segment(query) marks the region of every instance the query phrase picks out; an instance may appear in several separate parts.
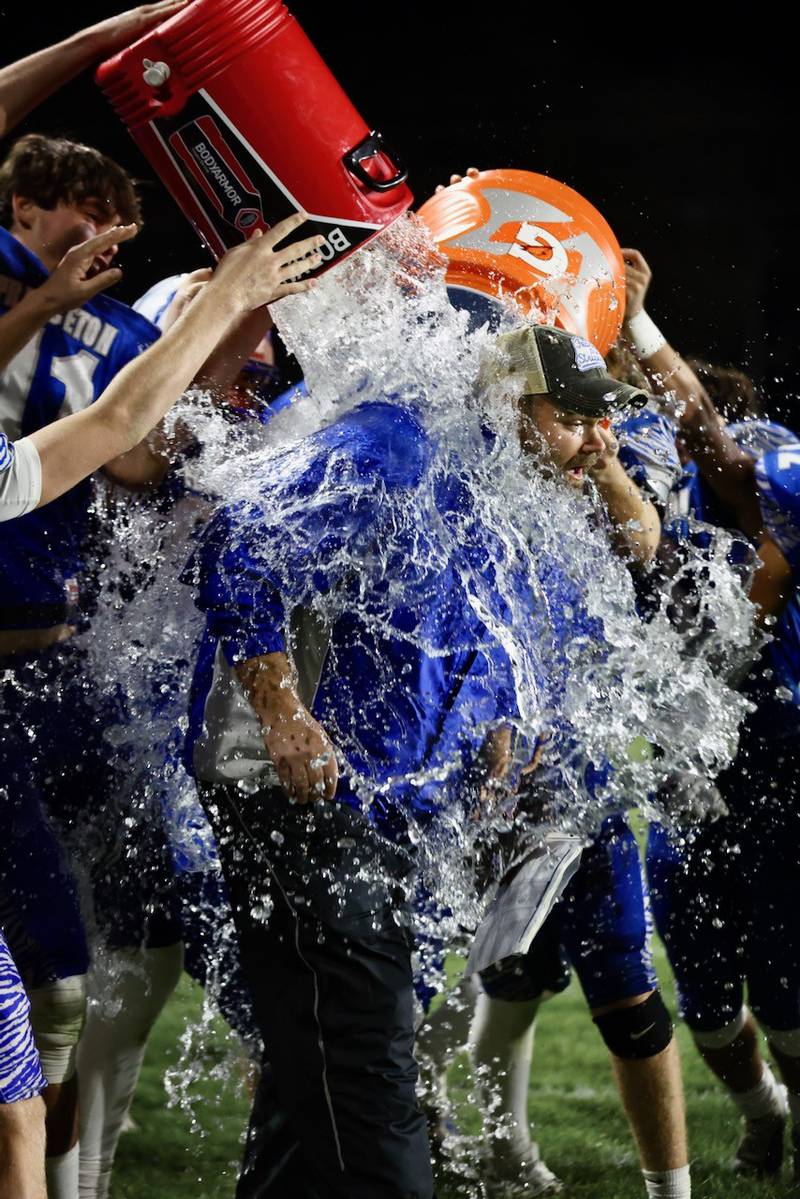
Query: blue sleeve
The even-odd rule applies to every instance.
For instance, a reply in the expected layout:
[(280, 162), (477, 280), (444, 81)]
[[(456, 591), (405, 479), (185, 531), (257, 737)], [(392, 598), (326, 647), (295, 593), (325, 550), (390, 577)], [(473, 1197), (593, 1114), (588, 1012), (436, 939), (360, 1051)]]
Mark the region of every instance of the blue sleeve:
[(675, 445), (676, 426), (671, 419), (647, 408), (621, 422), (615, 429), (620, 444), (619, 457), (626, 471), (637, 485), (646, 489), (658, 503), (664, 506), (671, 492), (681, 478), (682, 469)]
[(767, 531), (795, 569), (800, 556), (800, 444), (793, 444), (763, 455), (756, 465), (756, 482), (762, 515)]
[(196, 604), (206, 615), (208, 631), (220, 644), (227, 660), (231, 663), (273, 652), (284, 652), (286, 647), (284, 635), (285, 613), (278, 582), (250, 553), (243, 539), (235, 535), (237, 513), (226, 510), (213, 521), (184, 573), (183, 580), (197, 585)]
[(291, 512), (287, 504), (268, 509), (249, 503), (227, 508), (217, 515), (202, 535), (201, 543), (184, 572), (182, 580), (197, 587), (196, 603), (206, 615), (210, 633), (218, 639), (229, 662), (285, 650), (285, 628), (289, 611), (299, 604), (313, 606), (316, 599), (338, 585), (379, 535), (379, 506), (370, 490), (360, 495), (348, 496), (311, 509), (304, 506), (301, 497), (295, 494)]
[(373, 558), (383, 522), (393, 510), (395, 492), (402, 504), (427, 463), (428, 443), (419, 425), (397, 405), (369, 404), (259, 464), (259, 475), (248, 480), (251, 492), (259, 497), (223, 508), (206, 530), (183, 578), (198, 588), (197, 601), (229, 661), (283, 650), (287, 615), (296, 605), (314, 607), (320, 596), (339, 586), (353, 571), (353, 564)]

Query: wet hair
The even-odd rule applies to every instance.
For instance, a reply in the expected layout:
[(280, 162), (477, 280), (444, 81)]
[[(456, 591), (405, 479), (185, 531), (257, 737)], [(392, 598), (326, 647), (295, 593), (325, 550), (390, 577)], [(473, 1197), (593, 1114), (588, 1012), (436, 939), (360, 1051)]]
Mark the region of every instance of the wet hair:
[(717, 410), (727, 423), (731, 423), (750, 418), (759, 418), (762, 414), (762, 405), (755, 386), (751, 379), (738, 368), (717, 366), (698, 358), (688, 358), (688, 363), (700, 380)]
[(650, 384), (632, 350), (618, 340), (609, 350), (606, 355), (606, 367), (610, 376), (618, 381), (637, 388), (646, 392), (650, 392)]
[(77, 204), (92, 198), (108, 206), (109, 212), (118, 214), (121, 222), (142, 224), (140, 203), (134, 183), (123, 168), (98, 150), (63, 138), (54, 138), (39, 134), (29, 134), (17, 140), (0, 168), (0, 225), (9, 228), (13, 222), (13, 195), (19, 195), (47, 210), (53, 210), (60, 204)]

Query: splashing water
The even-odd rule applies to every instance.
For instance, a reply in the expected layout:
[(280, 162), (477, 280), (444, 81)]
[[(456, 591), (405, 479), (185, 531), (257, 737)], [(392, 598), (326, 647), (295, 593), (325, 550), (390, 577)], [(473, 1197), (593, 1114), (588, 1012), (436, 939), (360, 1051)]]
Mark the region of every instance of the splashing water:
[[(144, 502), (131, 503), (115, 515), (102, 604), (86, 646), (98, 678), (124, 691), (131, 719), (108, 733), (133, 764), (128, 777), (137, 780), (139, 817), (148, 820), (165, 800), (172, 841), (182, 846), (187, 869), (219, 869), (191, 783), (177, 762), (176, 743), (185, 726), (186, 691), (200, 623), (189, 590), (177, 582), (192, 530), (220, 505), (244, 502), (268, 513), (304, 438), (366, 401), (387, 400), (413, 411), (436, 448), (419, 487), (384, 497), (386, 539), (368, 560), (342, 546), (337, 568), (357, 574), (364, 597), (377, 579), (385, 583), (383, 604), (371, 600), (370, 618), (376, 632), (392, 630), (392, 611), (408, 599), (407, 578), (386, 569), (412, 546), (414, 576), (435, 578), (445, 564), (458, 561), (469, 602), (511, 662), (516, 702), (514, 768), (523, 767), (545, 734), (540, 776), (557, 799), (552, 818), (560, 825), (589, 836), (608, 812), (645, 804), (664, 780), (679, 770), (709, 778), (731, 762), (747, 701), (729, 688), (718, 663), (744, 656), (752, 642), (752, 610), (727, 563), (724, 532), (703, 561), (701, 595), (689, 629), (678, 631), (670, 619), (667, 591), (646, 623), (639, 617), (630, 569), (612, 552), (595, 498), (578, 493), (524, 456), (516, 429), (515, 400), (498, 385), (478, 392), (475, 383), (493, 338), (486, 327), (469, 333), (467, 317), (449, 304), (441, 265), (414, 221), (400, 220), (367, 248), (320, 278), (312, 291), (272, 306), (282, 337), (301, 363), (310, 393), (263, 426), (254, 421), (230, 424), (203, 398), (181, 402), (170, 419), (184, 421), (198, 441), (198, 452), (177, 468), (191, 496), (163, 515)], [(466, 804), (446, 804), (432, 824), (408, 833), (418, 846), (421, 873), (435, 913), (428, 930), (432, 941), (448, 944), (459, 924), (475, 924), (480, 911), (471, 864), (476, 839), (509, 820), (502, 809), (476, 820)], [(349, 485), (344, 463), (332, 460), (318, 489), (283, 514), (282, 554), (291, 559), (291, 530), (326, 509), (336, 488)], [(453, 476), (469, 497), (469, 519), (442, 520), (433, 497), (438, 483)], [(412, 788), (446, 790), (461, 766), (454, 757), (403, 781)], [(328, 622), (337, 615), (337, 593), (308, 590), (301, 600)], [(462, 551), (478, 530), (490, 561), (493, 586)], [(375, 795), (375, 783), (365, 771), (355, 784), (365, 805)], [(265, 543), (261, 551), (274, 570), (276, 554), (276, 545)], [(120, 602), (121, 580), (128, 576), (127, 601)], [(647, 753), (631, 754), (635, 742), (651, 747)]]
[[(712, 775), (731, 761), (746, 702), (729, 689), (718, 667), (719, 660), (742, 655), (752, 643), (752, 610), (726, 561), (729, 539), (721, 532), (703, 569), (705, 583), (694, 621), (706, 631), (689, 657), (684, 650), (692, 630), (675, 631), (667, 613), (667, 597), (649, 624), (638, 619), (631, 576), (625, 564), (612, 554), (592, 502), (525, 462), (517, 438), (513, 399), (499, 389), (476, 402), (475, 380), (491, 339), (485, 328), (469, 336), (465, 317), (450, 307), (440, 270), (408, 270), (426, 258), (419, 231), (401, 221), (372, 248), (323, 278), (312, 294), (282, 301), (275, 313), (285, 340), (302, 364), (323, 421), (364, 400), (390, 395), (413, 402), (439, 447), (433, 471), (457, 471), (468, 487), (484, 528), (489, 531), (499, 587), (513, 617), (503, 623), (493, 618), (491, 602), (484, 605), (476, 579), (470, 580), (476, 606), (514, 665), (520, 746), (527, 750), (542, 730), (568, 725), (571, 751), (543, 764), (560, 791), (560, 823), (587, 834), (596, 828), (604, 812), (642, 802), (676, 770)], [(443, 813), (437, 829), (420, 838), (427, 882), (444, 906), (463, 910), (472, 887), (462, 860), (472, 833), (460, 808)], [(542, 609), (537, 645), (520, 639), (531, 631), (530, 613), (520, 612), (511, 573), (522, 557)], [(546, 576), (554, 568), (571, 584), (560, 592), (577, 596), (576, 611), (552, 609), (554, 590)], [(424, 494), (395, 515), (396, 527), (404, 533), (427, 517)], [(614, 770), (592, 795), (586, 788), (586, 766), (612, 762)], [(654, 752), (634, 761), (628, 751), (638, 737), (654, 747)], [(443, 541), (441, 554), (457, 553), (460, 528)], [(481, 430), (484, 421), (498, 434), (488, 455)]]

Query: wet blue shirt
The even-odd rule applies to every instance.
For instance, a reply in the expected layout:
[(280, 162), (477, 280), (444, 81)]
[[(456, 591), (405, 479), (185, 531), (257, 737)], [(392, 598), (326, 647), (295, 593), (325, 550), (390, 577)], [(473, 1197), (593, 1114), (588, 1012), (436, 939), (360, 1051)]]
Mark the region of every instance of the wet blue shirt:
[(792, 568), (796, 578), (800, 584), (800, 444), (795, 442), (767, 452), (759, 459), (756, 469), (756, 480), (762, 513), (768, 533), (781, 550)]
[[(342, 751), (351, 769), (340, 781), (337, 798), (353, 805), (368, 798), (372, 817), (392, 835), (409, 812), (422, 819), (459, 796), (489, 726), (517, 714), (515, 685), (506, 649), (490, 629), (512, 628), (521, 645), (543, 644), (544, 623), (557, 643), (563, 636), (544, 612), (571, 613), (568, 636), (581, 621), (579, 596), (555, 566), (540, 571), (539, 584), (548, 589), (549, 606), (534, 594), (525, 565), (476, 515), (463, 469), (450, 459), (442, 469), (435, 445), (411, 406), (378, 401), (365, 404), (272, 458), (257, 501), (237, 504), (220, 512), (209, 526), (183, 578), (197, 587), (197, 602), (207, 616), (206, 639), (196, 671), (186, 765), (197, 773), (196, 749), (203, 735), (214, 663), (221, 651), (228, 663), (286, 649), (291, 609), (321, 604), (328, 618), (327, 653), (310, 709)], [(560, 661), (556, 653), (528, 683), (541, 690), (542, 708), (557, 709)], [(498, 563), (502, 563), (504, 587), (498, 585)], [(527, 627), (517, 627), (524, 611)]]
[[(800, 733), (800, 599), (796, 593), (771, 631), (773, 638), (742, 688), (758, 705), (758, 712), (747, 721), (754, 732), (769, 738), (791, 737)], [(666, 531), (679, 538), (689, 535), (687, 517), (718, 527), (733, 528), (733, 516), (718, 499), (693, 461), (676, 469), (676, 456), (665, 447), (664, 456), (673, 474), (672, 499), (668, 511), (673, 517)], [(781, 487), (777, 470), (778, 461), (790, 462), (784, 452), (774, 448), (796, 440), (788, 429), (772, 421), (752, 420), (729, 425), (727, 430), (741, 448), (770, 465), (757, 469), (757, 478), (761, 478), (762, 508), (765, 495), (774, 495), (774, 510), (787, 511), (786, 495), (793, 490), (788, 470), (780, 477), (788, 483), (786, 488)], [(649, 431), (649, 424), (640, 430), (640, 418), (637, 414), (626, 423), (626, 452), (639, 471), (639, 478), (650, 475), (652, 455), (639, 438)], [(663, 483), (663, 469), (654, 473), (653, 491)], [(792, 694), (792, 699), (776, 697), (778, 688)]]

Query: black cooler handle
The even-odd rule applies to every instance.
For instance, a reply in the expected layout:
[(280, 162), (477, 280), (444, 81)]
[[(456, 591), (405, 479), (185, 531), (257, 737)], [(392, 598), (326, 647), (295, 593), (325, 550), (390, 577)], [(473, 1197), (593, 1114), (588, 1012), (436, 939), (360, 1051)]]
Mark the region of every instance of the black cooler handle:
[[(343, 155), (342, 160), (347, 169), (366, 187), (379, 192), (389, 191), (406, 180), (408, 172), (398, 155), (386, 144), (381, 133), (377, 131), (371, 131), (361, 142)], [(381, 180), (373, 178), (361, 164), (365, 160), (376, 156), (383, 153), (396, 167), (396, 174), (390, 178)]]

